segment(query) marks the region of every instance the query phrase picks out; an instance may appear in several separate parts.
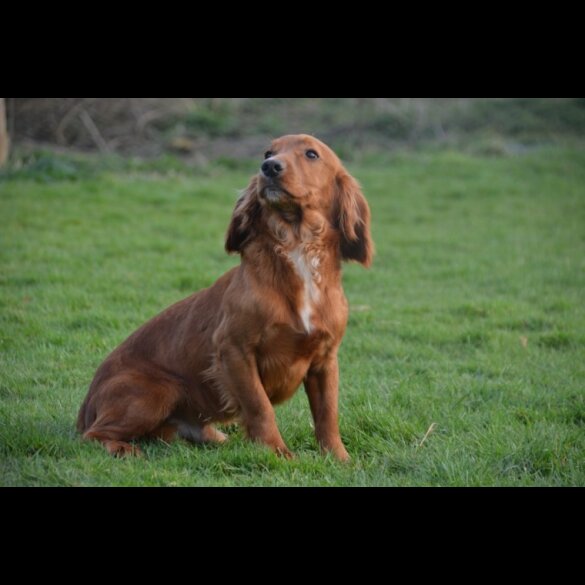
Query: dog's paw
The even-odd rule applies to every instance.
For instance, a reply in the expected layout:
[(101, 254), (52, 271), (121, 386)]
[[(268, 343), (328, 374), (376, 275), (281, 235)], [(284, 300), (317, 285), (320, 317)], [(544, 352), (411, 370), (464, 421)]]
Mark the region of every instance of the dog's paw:
[(104, 444), (108, 452), (113, 456), (117, 458), (136, 457), (142, 457), (143, 454), (139, 447), (125, 442), (119, 441), (108, 441), (104, 443)]
[(204, 441), (210, 443), (221, 444), (225, 444), (229, 439), (227, 435), (223, 433), (213, 426), (210, 425), (204, 428), (203, 433)]
[(351, 461), (351, 457), (345, 449), (341, 450), (339, 450), (333, 453), (334, 456), (339, 462), (344, 463), (350, 463)]
[(293, 460), (297, 457), (286, 447), (280, 447), (275, 449), (276, 454), (280, 457), (290, 461), (291, 460)]

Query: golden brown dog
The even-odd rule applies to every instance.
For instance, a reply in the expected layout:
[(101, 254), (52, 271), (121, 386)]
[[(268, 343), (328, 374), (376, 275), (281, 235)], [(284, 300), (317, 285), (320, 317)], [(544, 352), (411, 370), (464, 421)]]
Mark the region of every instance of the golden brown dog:
[(261, 169), (238, 201), (227, 235), (226, 250), (241, 255), (241, 265), (220, 278), (212, 287), (178, 303), (142, 327), (110, 355), (97, 372), (79, 415), (78, 430), (88, 439), (99, 440), (114, 456), (139, 453), (129, 442), (142, 438), (159, 438), (170, 442), (176, 435), (193, 442), (225, 442), (225, 437), (212, 424), (240, 421), (250, 439), (268, 446), (275, 452), (286, 457), (292, 457), (277, 427), (273, 406), (289, 400), (304, 381), (315, 423), (316, 436), (322, 450), (343, 461), (349, 458), (338, 429), (338, 352), (348, 320), (348, 305), (342, 289), (342, 261), (356, 261), (369, 267), (373, 256), (369, 207), (358, 185), (329, 147), (308, 135), (282, 137), (274, 142)]

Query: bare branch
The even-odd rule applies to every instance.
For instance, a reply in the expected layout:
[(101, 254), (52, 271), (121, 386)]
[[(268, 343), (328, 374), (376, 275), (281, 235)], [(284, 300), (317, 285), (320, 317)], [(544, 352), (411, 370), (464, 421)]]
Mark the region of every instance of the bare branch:
[(80, 102), (79, 101), (72, 106), (63, 117), (59, 123), (55, 131), (55, 136), (58, 144), (62, 146), (66, 145), (67, 141), (65, 133), (71, 122), (83, 107), (84, 105), (82, 97)]
[(92, 139), (101, 152), (105, 153), (111, 151), (107, 143), (101, 134), (97, 126), (91, 117), (87, 110), (83, 109), (80, 113), (79, 116), (85, 128), (86, 128)]

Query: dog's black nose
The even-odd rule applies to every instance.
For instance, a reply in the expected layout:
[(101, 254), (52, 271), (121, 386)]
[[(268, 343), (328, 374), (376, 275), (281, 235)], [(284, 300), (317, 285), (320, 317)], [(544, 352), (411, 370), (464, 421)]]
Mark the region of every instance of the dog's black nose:
[(269, 178), (275, 178), (279, 176), (284, 170), (284, 166), (282, 162), (276, 159), (270, 159), (265, 161), (261, 168), (264, 175)]

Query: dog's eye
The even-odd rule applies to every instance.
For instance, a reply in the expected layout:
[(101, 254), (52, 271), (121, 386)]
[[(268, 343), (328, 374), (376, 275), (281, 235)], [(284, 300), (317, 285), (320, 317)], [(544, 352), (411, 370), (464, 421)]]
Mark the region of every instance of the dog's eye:
[(271, 151), (267, 151), (264, 156), (265, 158), (265, 160), (267, 160), (273, 157), (274, 153)]
[(306, 152), (306, 157), (312, 160), (316, 160), (320, 158), (319, 154), (314, 150), (311, 149)]

